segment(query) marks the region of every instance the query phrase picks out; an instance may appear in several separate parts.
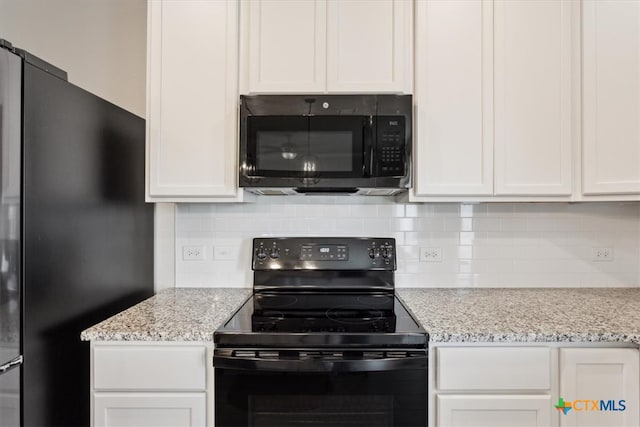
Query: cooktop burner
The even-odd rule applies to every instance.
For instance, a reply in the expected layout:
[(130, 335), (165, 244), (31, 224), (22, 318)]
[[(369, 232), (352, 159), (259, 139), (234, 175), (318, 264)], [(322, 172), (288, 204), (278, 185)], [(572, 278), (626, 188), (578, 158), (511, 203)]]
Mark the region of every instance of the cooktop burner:
[(326, 315), (327, 319), (339, 323), (354, 325), (374, 324), (381, 320), (386, 320), (389, 318), (394, 318), (393, 314), (385, 318), (385, 315), (382, 311), (370, 309), (364, 309), (356, 310), (345, 307), (338, 307), (327, 310)]
[(261, 307), (266, 308), (283, 308), (292, 306), (297, 304), (299, 300), (297, 296), (291, 295), (266, 295), (260, 299), (260, 303)]

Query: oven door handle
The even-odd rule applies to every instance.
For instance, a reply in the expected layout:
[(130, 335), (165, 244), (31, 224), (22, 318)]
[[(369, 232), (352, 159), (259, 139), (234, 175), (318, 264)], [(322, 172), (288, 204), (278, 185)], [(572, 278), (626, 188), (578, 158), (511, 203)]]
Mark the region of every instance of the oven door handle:
[(395, 357), (368, 359), (329, 359), (321, 357), (310, 357), (298, 359), (280, 358), (240, 357), (216, 354), (213, 359), (214, 367), (222, 369), (280, 372), (365, 372), (422, 369), (427, 367), (427, 356)]

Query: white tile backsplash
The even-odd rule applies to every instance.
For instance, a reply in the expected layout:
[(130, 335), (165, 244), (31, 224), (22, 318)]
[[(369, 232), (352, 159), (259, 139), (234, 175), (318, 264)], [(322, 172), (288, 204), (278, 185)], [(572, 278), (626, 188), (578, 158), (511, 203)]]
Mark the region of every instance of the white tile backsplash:
[[(176, 287), (248, 287), (252, 280), (250, 262), (252, 238), (270, 236), (349, 236), (395, 237), (398, 247), (398, 269), (395, 282), (398, 287), (469, 287), (640, 286), (640, 203), (593, 203), (571, 204), (564, 203), (436, 204), (404, 204), (380, 197), (282, 197), (258, 197), (256, 204), (179, 204), (176, 208)], [(206, 260), (201, 261), (186, 261), (181, 258), (183, 245), (205, 245)], [(593, 247), (610, 247), (614, 249), (614, 261), (597, 263), (591, 259)], [(442, 249), (442, 262), (423, 262), (419, 260), (421, 247)]]

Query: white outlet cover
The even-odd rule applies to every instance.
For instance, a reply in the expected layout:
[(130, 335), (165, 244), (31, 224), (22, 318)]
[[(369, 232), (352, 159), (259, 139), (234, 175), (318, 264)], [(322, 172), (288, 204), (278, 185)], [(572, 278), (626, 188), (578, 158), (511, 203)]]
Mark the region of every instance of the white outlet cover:
[(614, 257), (614, 252), (612, 247), (592, 247), (592, 261), (599, 262), (608, 262), (613, 261)]
[(420, 262), (442, 262), (442, 248), (422, 247), (420, 249)]
[(206, 257), (205, 252), (205, 247), (198, 245), (186, 245), (182, 247), (182, 254), (183, 260), (188, 261), (198, 261), (205, 260)]

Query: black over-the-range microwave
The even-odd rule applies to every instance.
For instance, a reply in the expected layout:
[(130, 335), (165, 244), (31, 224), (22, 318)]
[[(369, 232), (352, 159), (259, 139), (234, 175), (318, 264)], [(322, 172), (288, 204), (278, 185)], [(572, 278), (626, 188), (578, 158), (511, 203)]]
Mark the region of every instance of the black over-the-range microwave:
[(378, 95), (260, 95), (240, 97), (240, 152), (239, 185), (250, 192), (267, 195), (298, 194), (342, 194), (393, 195), (409, 188), (411, 181), (412, 125), (412, 95)]

